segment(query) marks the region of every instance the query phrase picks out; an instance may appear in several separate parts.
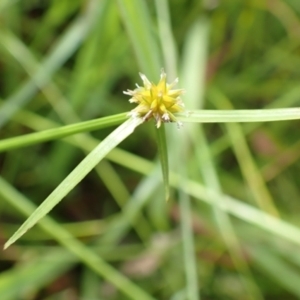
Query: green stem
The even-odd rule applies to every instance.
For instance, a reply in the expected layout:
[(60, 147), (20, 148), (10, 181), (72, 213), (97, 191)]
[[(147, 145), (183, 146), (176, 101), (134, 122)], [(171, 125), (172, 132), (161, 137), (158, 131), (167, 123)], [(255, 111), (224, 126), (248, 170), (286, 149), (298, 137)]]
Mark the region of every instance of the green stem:
[(300, 119), (300, 108), (284, 108), (280, 109), (263, 109), (241, 110), (185, 110), (187, 112), (175, 114), (178, 121), (194, 123), (220, 123), (231, 122), (235, 123), (246, 122), (267, 122), (274, 121), (293, 120)]
[(162, 171), (163, 179), (164, 183), (165, 195), (166, 200), (170, 199), (169, 198), (169, 170), (168, 157), (167, 144), (164, 123), (162, 123), (160, 127), (156, 130), (157, 132), (158, 149), (160, 158)]
[(115, 115), (88, 121), (78, 123), (64, 126), (47, 130), (41, 132), (37, 132), (21, 136), (11, 138), (0, 141), (0, 152), (2, 152), (17, 148), (23, 147), (43, 142), (61, 138), (83, 132), (92, 131), (112, 126), (117, 125), (125, 121), (127, 117), (127, 113), (123, 113)]

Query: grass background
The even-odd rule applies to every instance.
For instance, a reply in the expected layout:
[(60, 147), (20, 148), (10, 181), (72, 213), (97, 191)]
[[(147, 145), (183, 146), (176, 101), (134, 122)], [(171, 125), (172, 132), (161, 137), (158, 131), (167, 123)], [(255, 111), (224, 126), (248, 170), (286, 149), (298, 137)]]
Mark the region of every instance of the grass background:
[[(163, 185), (158, 162), (155, 127), (152, 121), (141, 126), (90, 173), (47, 217), (7, 250), (1, 252), (0, 299), (296, 299), (300, 298), (299, 163), (298, 121), (285, 121), (266, 123), (185, 125), (178, 131), (175, 124), (167, 124), (167, 129), (172, 189), (170, 202), (165, 202)], [(0, 1), (0, 135), (2, 139), (128, 111), (133, 108), (122, 91), (141, 83), (138, 74), (139, 70), (157, 83), (161, 66), (167, 71), (169, 83), (178, 75), (181, 85), (186, 91), (184, 98), (187, 107), (193, 109), (244, 109), (297, 107), (299, 102), (300, 5), (297, 0), (249, 1), (227, 0), (221, 1), (143, 0), (96, 1), (16, 1)], [(112, 127), (59, 140), (51, 141), (0, 153), (0, 205), (1, 211), (0, 234), (3, 245), (25, 219), (92, 149), (112, 131)]]

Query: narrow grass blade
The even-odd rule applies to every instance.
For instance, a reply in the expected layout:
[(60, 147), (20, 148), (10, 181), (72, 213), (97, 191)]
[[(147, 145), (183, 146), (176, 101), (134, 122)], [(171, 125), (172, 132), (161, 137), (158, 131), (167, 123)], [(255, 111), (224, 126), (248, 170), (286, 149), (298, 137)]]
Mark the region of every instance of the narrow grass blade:
[(101, 243), (108, 244), (117, 244), (125, 234), (129, 231), (131, 226), (136, 222), (139, 221), (139, 226), (142, 226), (139, 230), (138, 234), (142, 241), (151, 236), (151, 232), (145, 230), (140, 222), (141, 218), (141, 212), (143, 208), (152, 194), (156, 192), (160, 184), (159, 175), (159, 168), (155, 169), (143, 179), (141, 181), (137, 186), (134, 192), (131, 197), (126, 204), (122, 209), (122, 213), (121, 217), (116, 219), (112, 221), (101, 239)]
[(182, 122), (201, 123), (225, 123), (234, 122), (238, 123), (243, 122), (265, 122), (276, 121), (293, 120), (300, 119), (300, 108), (283, 108), (281, 109), (264, 109), (242, 110), (194, 110), (188, 111), (188, 110), (184, 113), (180, 113), (176, 114), (177, 119)]
[[(205, 82), (208, 44), (209, 23), (205, 18), (201, 18), (194, 24), (190, 30), (185, 43), (184, 52), (184, 62), (182, 68), (182, 79), (183, 85), (188, 92), (185, 98), (186, 106), (195, 109), (203, 107), (204, 94), (205, 90)], [(246, 299), (263, 299), (259, 291), (254, 282), (248, 267), (243, 258), (243, 254), (241, 246), (230, 218), (228, 214), (220, 209), (216, 204), (212, 206), (214, 220), (230, 256), (234, 266), (239, 274), (241, 285), (244, 290), (245, 294), (250, 295)], [(210, 148), (205, 135), (202, 124), (188, 124), (187, 128), (187, 132), (191, 140), (193, 149), (198, 149), (195, 151), (195, 160), (193, 163), (194, 168), (198, 168), (202, 175), (203, 181), (206, 187), (218, 193), (222, 193), (221, 186), (216, 168), (213, 160), (211, 156)], [(183, 204), (181, 209), (185, 210)], [(194, 68), (195, 65), (200, 67)], [(215, 200), (212, 198), (212, 202)]]
[[(52, 76), (78, 48), (86, 36), (88, 32), (92, 27), (94, 21), (101, 11), (102, 5), (97, 5), (97, 1), (89, 1), (86, 11), (72, 23), (65, 33), (60, 39), (36, 72), (31, 80), (27, 81), (19, 90), (6, 100), (5, 104), (0, 107), (0, 128), (9, 120), (11, 116), (32, 99), (33, 95), (37, 92), (38, 88), (41, 88), (47, 84)], [(3, 42), (0, 37), (0, 43), (4, 43)]]
[(49, 282), (53, 282), (57, 278), (73, 267), (76, 262), (73, 256), (68, 252), (60, 250), (52, 250), (48, 249), (47, 254), (35, 256), (25, 263), (20, 263), (14, 268), (1, 272), (0, 277), (0, 290), (1, 300), (22, 299), (26, 299), (31, 290), (36, 290), (44, 288), (48, 286)]
[[(240, 167), (242, 173), (249, 187), (254, 200), (261, 209), (279, 218), (280, 214), (274, 202), (274, 200), (259, 170), (248, 146), (244, 136), (244, 132), (240, 124), (230, 123), (225, 125), (228, 133), (229, 140), (231, 141), (232, 147)], [(213, 94), (212, 101), (216, 108), (221, 109), (232, 109), (233, 107), (230, 101), (220, 90), (214, 89)]]
[[(10, 55), (15, 59), (17, 63), (21, 65), (30, 77), (33, 82), (36, 78), (36, 72), (41, 69), (42, 64), (38, 62), (31, 51), (26, 44), (25, 44), (16, 36), (11, 32), (7, 30), (2, 30), (0, 33), (0, 42)], [(55, 83), (50, 81), (46, 86), (42, 86), (41, 92), (47, 99), (57, 114), (66, 124), (76, 122), (80, 119), (75, 115), (73, 110), (70, 105), (69, 101), (65, 98), (60, 90), (59, 86)], [(47, 72), (46, 67), (42, 71)], [(23, 97), (27, 94), (23, 91)], [(30, 100), (23, 100), (28, 102)], [(38, 80), (41, 80), (40, 76)], [(30, 85), (30, 81), (28, 84)]]
[(169, 79), (174, 80), (177, 76), (177, 59), (178, 55), (177, 52), (176, 43), (172, 31), (172, 27), (171, 23), (169, 5), (168, 0), (155, 0), (156, 11), (160, 42), (163, 54), (165, 66), (165, 69)]
[(78, 133), (96, 130), (119, 124), (125, 121), (127, 117), (127, 113), (122, 113), (117, 115), (116, 115), (83, 122), (78, 123), (47, 130), (44, 131), (11, 138), (0, 141), (0, 152), (7, 151), (16, 148), (23, 147), (55, 139), (63, 138), (64, 137)]
[(80, 299), (95, 299), (99, 298), (99, 279), (97, 275), (89, 269), (85, 268), (82, 272), (83, 273), (80, 280), (80, 291), (81, 291), (80, 295)]
[(142, 123), (142, 119), (129, 119), (120, 126), (105, 139), (89, 154), (85, 158), (60, 184), (46, 199), (25, 222), (9, 240), (4, 247), (6, 249), (19, 238), (28, 230), (33, 226), (43, 217), (69, 193), (106, 155), (109, 152), (128, 136), (133, 132), (136, 127)]
[[(294, 225), (274, 217), (254, 207), (232, 197), (224, 194), (220, 194), (210, 189), (208, 189), (194, 181), (187, 181), (187, 184), (183, 188), (185, 192), (196, 198), (199, 201), (203, 201), (211, 205), (216, 205), (224, 211), (252, 225), (254, 225), (285, 240), (288, 240), (300, 246), (300, 228)], [(178, 180), (171, 175), (170, 180), (171, 184), (178, 185)], [(213, 196), (215, 200), (212, 200)]]
[[(214, 216), (222, 237), (228, 249), (232, 261), (235, 267), (239, 272), (239, 276), (246, 293), (249, 295), (249, 299), (263, 299), (259, 289), (257, 286), (251, 273), (249, 267), (243, 258), (243, 254), (241, 244), (235, 232), (235, 229), (227, 212), (222, 210), (214, 201), (217, 201), (212, 197), (210, 200), (214, 203), (212, 207), (213, 208)], [(199, 126), (198, 134), (193, 136), (195, 143), (195, 148), (199, 142), (198, 151), (196, 153), (197, 158), (200, 163), (202, 175), (206, 186), (217, 193), (222, 194), (221, 184), (220, 184), (211, 155), (205, 135), (201, 126)]]
[[(87, 266), (97, 274), (110, 282), (131, 299), (138, 300), (142, 299), (145, 300), (154, 300), (154, 298), (139, 287), (105, 261), (99, 254), (86, 246), (78, 240), (74, 239), (70, 233), (48, 216), (46, 216), (39, 224), (43, 231), (51, 236), (65, 248), (67, 249), (78, 258)], [(4, 200), (18, 211), (27, 216), (34, 211), (35, 207), (34, 204), (18, 192), (0, 177), (0, 196), (2, 200)]]
[(210, 26), (208, 19), (201, 17), (193, 24), (189, 30), (185, 39), (183, 50), (183, 57), (181, 65), (181, 74), (180, 78), (182, 86), (187, 92), (184, 98), (185, 106), (191, 109), (198, 109), (203, 108), (204, 95), (206, 82), (206, 72), (207, 68), (206, 66), (208, 58), (208, 46)]
[(255, 247), (251, 247), (250, 250), (251, 256), (260, 272), (262, 272), (266, 274), (281, 286), (283, 287), (293, 294), (299, 299), (300, 297), (300, 288), (299, 284), (300, 276), (299, 269), (291, 265), (287, 264), (285, 260), (277, 254), (267, 250), (262, 246), (255, 245)]
[[(184, 191), (180, 190), (179, 196), (179, 200), (181, 219), (181, 227), (183, 243), (183, 247), (184, 263), (187, 288), (186, 286), (187, 299), (192, 300), (201, 300), (199, 290), (197, 271), (197, 265), (195, 253), (195, 243), (193, 233), (194, 235), (192, 224), (192, 216), (191, 203), (189, 195)], [(184, 184), (182, 181), (180, 184)]]
[(163, 179), (164, 183), (165, 196), (166, 202), (169, 198), (169, 166), (168, 161), (167, 142), (166, 138), (165, 127), (163, 123), (158, 129), (157, 127), (157, 138), (159, 154), (161, 163)]
[(127, 31), (135, 52), (137, 60), (142, 71), (152, 80), (156, 79), (160, 69), (162, 67), (161, 63), (160, 54), (154, 34), (153, 25), (151, 21), (150, 13), (145, 0), (118, 0), (119, 7), (123, 22)]

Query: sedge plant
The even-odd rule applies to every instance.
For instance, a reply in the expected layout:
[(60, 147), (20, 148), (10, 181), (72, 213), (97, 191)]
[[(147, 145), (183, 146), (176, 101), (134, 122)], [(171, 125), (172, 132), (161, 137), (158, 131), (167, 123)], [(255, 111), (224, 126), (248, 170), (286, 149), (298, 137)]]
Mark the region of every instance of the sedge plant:
[[(18, 49), (10, 52), (31, 77), (18, 93), (12, 95), (0, 109), (0, 126), (10, 119), (33, 120), (38, 117), (20, 109), (31, 100), (38, 87), (50, 99), (56, 89), (54, 81), (49, 83), (50, 78), (77, 49), (97, 20), (99, 28), (111, 28), (103, 25), (105, 17), (116, 18), (116, 14), (108, 12), (116, 10), (115, 1), (128, 36), (119, 35), (113, 36), (114, 49), (125, 49), (127, 40), (130, 40), (141, 75), (142, 83), (135, 88), (129, 87), (125, 94), (131, 97), (130, 102), (136, 106), (131, 111), (82, 122), (66, 109), (63, 114), (60, 107), (56, 111), (64, 122), (71, 125), (61, 126), (48, 119), (38, 119), (46, 130), (32, 128), (38, 132), (1, 140), (0, 145), (1, 152), (59, 139), (83, 148), (87, 154), (78, 165), (37, 208), (29, 201), (4, 181), (0, 179), (0, 194), (19, 211), (29, 217), (5, 244), (6, 248), (15, 242), (37, 223), (45, 233), (53, 238), (97, 274), (108, 280), (131, 299), (154, 299), (150, 295), (107, 263), (104, 258), (80, 241), (47, 215), (83, 178), (105, 158), (145, 175), (144, 179), (131, 197), (137, 202), (131, 201), (122, 207), (121, 217), (101, 236), (100, 241), (113, 240), (115, 244), (132, 223), (149, 192), (147, 178), (155, 177), (158, 189), (163, 186), (165, 194), (155, 198), (159, 208), (170, 203), (170, 185), (178, 194), (181, 213), (181, 224), (186, 286), (179, 298), (195, 300), (200, 299), (199, 290), (205, 285), (198, 281), (196, 249), (193, 239), (192, 206), (204, 202), (212, 207), (223, 240), (244, 286), (249, 299), (263, 299), (249, 283), (249, 274), (229, 216), (233, 216), (263, 230), (279, 239), (300, 245), (300, 233), (297, 227), (279, 218), (270, 205), (260, 205), (260, 199), (268, 199), (247, 151), (239, 123), (251, 123), (248, 131), (262, 122), (300, 119), (300, 108), (270, 108), (296, 106), (295, 102), (272, 103), (271, 107), (258, 110), (237, 110), (232, 107), (223, 92), (228, 79), (219, 91), (215, 86), (208, 88), (208, 99), (218, 109), (208, 110), (194, 104), (190, 99), (201, 102), (203, 98), (205, 66), (207, 59), (203, 53), (206, 49), (207, 35), (203, 34), (203, 23), (195, 22), (187, 40), (187, 58), (180, 73), (182, 87), (175, 89), (177, 70), (181, 70), (172, 33), (168, 4), (166, 0), (155, 0), (160, 42), (163, 58), (152, 35), (153, 29), (146, 1), (133, 0), (104, 1), (89, 1), (82, 16), (73, 23), (46, 58), (39, 64), (26, 46), (9, 31), (2, 30), (0, 41), (7, 49)], [(223, 123), (230, 135), (236, 155), (241, 163), (247, 183), (260, 209), (254, 207), (224, 193), (218, 180), (202, 129), (202, 123)], [(127, 159), (133, 154), (122, 151), (118, 146), (124, 139), (135, 134), (135, 129), (147, 122), (151, 123), (156, 135), (162, 173), (162, 180), (152, 172), (156, 165), (152, 162), (136, 156), (134, 160)], [(189, 177), (184, 167), (186, 153), (178, 153), (182, 145), (188, 145), (189, 139), (193, 141), (204, 185)], [(80, 93), (76, 93), (76, 82), (86, 81), (83, 70), (88, 70), (91, 64), (96, 65), (92, 59), (93, 51), (86, 47), (82, 56), (84, 63), (79, 64), (72, 86), (75, 96), (74, 107), (80, 106)], [(287, 278), (299, 278), (296, 276), (280, 276), (294, 272), (286, 266), (282, 267), (277, 259), (278, 268), (286, 272), (271, 272), (285, 288), (300, 296), (300, 290)], [(250, 245), (251, 253), (263, 267), (275, 266), (276, 259), (258, 247), (252, 250)], [(119, 126), (101, 141), (80, 134), (110, 127)], [(214, 155), (229, 146), (227, 139), (220, 138), (213, 149)], [(159, 210), (154, 210), (155, 220), (164, 229), (166, 214)], [(140, 237), (148, 236), (141, 230), (144, 219), (140, 218), (136, 227)], [(237, 27), (237, 36), (245, 37), (243, 30), (245, 23)], [(90, 44), (97, 45), (94, 55), (99, 58), (99, 44), (95, 38)], [(199, 130), (195, 135), (188, 130), (191, 122)], [(274, 57), (271, 51), (266, 54), (273, 69)], [(174, 127), (175, 139), (170, 138), (170, 128)], [(290, 90), (298, 100), (299, 89)], [(248, 5), (244, 15), (252, 17)], [(162, 69), (159, 80), (159, 70), (163, 65), (166, 72)], [(103, 78), (108, 78), (105, 67)], [(262, 74), (260, 63), (256, 66)], [(123, 229), (115, 233), (115, 227)], [(196, 199), (195, 203), (190, 202), (190, 198)], [(283, 51), (278, 44), (278, 52)], [(173, 162), (174, 152), (177, 160)], [(264, 69), (269, 72), (268, 64)], [(226, 33), (220, 30), (220, 36)], [(236, 80), (237, 89), (240, 81)]]
[(32, 227), (62, 200), (109, 152), (130, 135), (131, 135), (138, 126), (147, 121), (154, 119), (158, 132), (158, 141), (160, 152), (162, 170), (167, 200), (169, 196), (169, 174), (168, 165), (167, 144), (164, 129), (165, 123), (177, 122), (177, 127), (182, 125), (178, 122), (187, 123), (196, 123), (259, 122), (290, 120), (300, 119), (300, 108), (290, 108), (262, 110), (190, 110), (184, 106), (180, 96), (183, 92), (183, 89), (172, 89), (178, 80), (171, 84), (167, 83), (166, 73), (162, 70), (158, 84), (151, 83), (144, 74), (140, 74), (144, 84), (142, 87), (138, 86), (135, 90), (129, 90), (124, 93), (132, 97), (129, 101), (133, 103), (138, 103), (137, 107), (128, 113), (83, 123), (66, 126), (59, 129), (46, 131), (8, 139), (0, 142), (0, 150), (5, 151), (15, 147), (26, 146), (43, 141), (54, 139), (63, 136), (67, 136), (75, 133), (82, 132), (92, 129), (104, 127), (121, 122), (123, 123), (109, 135), (90, 153), (81, 162), (56, 188), (13, 235), (6, 243), (4, 247), (6, 249), (16, 241)]

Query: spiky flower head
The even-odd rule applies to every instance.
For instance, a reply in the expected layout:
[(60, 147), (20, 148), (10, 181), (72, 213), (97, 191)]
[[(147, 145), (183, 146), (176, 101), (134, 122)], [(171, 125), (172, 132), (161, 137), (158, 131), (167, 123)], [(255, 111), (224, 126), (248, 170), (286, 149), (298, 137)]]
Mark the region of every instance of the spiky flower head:
[(173, 113), (180, 112), (184, 110), (184, 105), (181, 100), (180, 95), (185, 91), (182, 89), (172, 89), (178, 82), (178, 77), (174, 82), (170, 84), (166, 83), (166, 74), (163, 69), (161, 71), (160, 80), (157, 85), (150, 82), (144, 74), (139, 73), (141, 78), (143, 82), (143, 86), (136, 85), (137, 89), (124, 91), (124, 93), (132, 97), (129, 102), (138, 104), (139, 105), (130, 112), (130, 116), (135, 117), (141, 117), (145, 121), (150, 119), (153, 117), (155, 119), (157, 128), (160, 127), (162, 122), (178, 122), (173, 114)]

